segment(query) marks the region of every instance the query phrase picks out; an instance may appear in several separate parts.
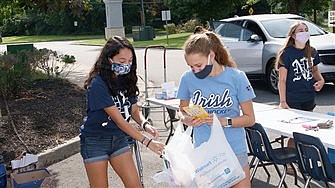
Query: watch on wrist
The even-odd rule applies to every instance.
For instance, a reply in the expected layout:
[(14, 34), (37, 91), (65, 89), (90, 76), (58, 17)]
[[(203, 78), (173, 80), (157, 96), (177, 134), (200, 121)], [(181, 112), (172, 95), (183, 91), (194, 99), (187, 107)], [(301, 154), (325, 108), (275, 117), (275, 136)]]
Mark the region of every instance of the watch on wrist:
[(225, 127), (231, 127), (232, 125), (232, 119), (228, 117), (226, 117), (227, 121), (227, 123)]

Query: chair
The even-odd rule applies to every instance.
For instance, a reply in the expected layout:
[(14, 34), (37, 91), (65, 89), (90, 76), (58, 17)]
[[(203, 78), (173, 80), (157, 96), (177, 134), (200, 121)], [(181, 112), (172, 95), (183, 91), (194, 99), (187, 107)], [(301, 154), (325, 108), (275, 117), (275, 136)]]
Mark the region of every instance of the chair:
[(252, 158), (249, 163), (249, 165), (250, 169), (254, 169), (253, 170), (250, 177), (250, 179), (251, 183), (253, 179), (256, 172), (257, 168), (261, 166), (264, 170), (269, 178), (270, 176), (270, 174), (266, 167), (268, 165), (274, 165), (271, 163), (263, 163), (263, 162), (258, 160), (252, 148), (252, 146), (248, 137), (248, 133), (247, 132), (246, 137), (247, 142), (249, 153), (248, 151), (248, 156), (252, 156)]
[[(284, 180), (286, 176), (287, 170), (287, 165), (289, 164), (293, 167), (294, 171), (295, 179), (295, 183), (297, 186), (297, 174), (295, 169), (293, 163), (297, 162), (297, 156), (296, 149), (294, 148), (285, 147), (273, 148), (265, 131), (261, 124), (257, 123), (250, 127), (245, 128), (248, 141), (251, 147), (251, 153), (257, 157), (257, 161), (254, 168), (253, 172), (251, 176), (254, 176), (256, 170), (259, 165), (259, 163), (263, 163), (267, 162), (268, 163), (273, 164), (278, 174), (281, 178), (279, 182), (277, 187), (280, 188), (284, 184), (285, 188), (287, 186)], [(278, 165), (283, 165), (284, 169), (283, 173), (280, 172)]]
[(166, 124), (170, 122), (170, 131), (167, 139), (165, 143), (166, 144), (168, 143), (171, 137), (172, 135), (173, 137), (174, 131), (174, 124), (172, 123), (180, 121), (179, 120), (179, 118), (176, 118), (176, 110), (171, 109), (167, 108), (166, 109), (168, 113), (169, 117), (169, 119), (168, 120), (164, 122)]
[(330, 162), (328, 155), (322, 143), (319, 138), (301, 133), (293, 132), (293, 135), (295, 142), (298, 155), (298, 162), (300, 170), (304, 175), (308, 177), (305, 183), (305, 188), (307, 187), (312, 179), (325, 182), (326, 186), (329, 187), (328, 182), (335, 182), (335, 165)]

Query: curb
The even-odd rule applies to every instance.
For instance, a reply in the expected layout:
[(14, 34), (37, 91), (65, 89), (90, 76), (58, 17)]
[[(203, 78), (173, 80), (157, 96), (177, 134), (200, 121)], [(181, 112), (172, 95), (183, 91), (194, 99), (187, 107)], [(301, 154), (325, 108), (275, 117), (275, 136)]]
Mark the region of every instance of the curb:
[(40, 168), (45, 168), (53, 164), (61, 161), (79, 152), (80, 152), (80, 140), (79, 136), (77, 136), (73, 138), (60, 145), (59, 145), (54, 148), (46, 150), (43, 152), (38, 154), (38, 160), (37, 167)]

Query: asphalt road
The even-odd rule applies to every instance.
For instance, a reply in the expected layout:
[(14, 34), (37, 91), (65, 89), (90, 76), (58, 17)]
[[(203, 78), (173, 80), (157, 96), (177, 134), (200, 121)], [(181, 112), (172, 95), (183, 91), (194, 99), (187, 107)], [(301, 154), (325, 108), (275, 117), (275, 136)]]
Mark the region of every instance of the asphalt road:
[[(178, 85), (180, 76), (183, 72), (188, 69), (184, 60), (182, 50), (167, 50), (166, 57), (166, 68), (164, 71), (163, 60), (163, 51), (154, 49), (148, 51), (146, 60), (148, 77), (148, 83), (159, 84), (164, 81), (164, 73), (166, 73), (167, 81), (174, 81)], [(99, 54), (101, 47), (97, 46), (93, 46), (75, 45), (71, 42), (47, 42), (45, 43), (37, 43), (33, 45), (38, 48), (46, 48), (51, 49), (63, 54), (74, 55), (77, 61), (77, 64), (69, 75), (69, 79), (73, 82), (81, 86), (94, 62)], [(52, 165), (48, 167), (49, 171), (54, 175), (57, 183), (57, 187), (66, 188), (85, 187), (89, 187), (88, 182), (82, 160), (79, 154), (75, 154), (67, 159)], [(150, 151), (142, 147), (142, 159), (144, 171), (144, 183), (145, 187), (169, 187), (165, 184), (157, 184), (152, 180), (153, 175), (163, 169), (162, 160)], [(322, 91), (318, 94), (316, 99), (317, 105), (315, 111), (323, 113), (331, 111), (335, 111), (335, 85), (331, 84), (326, 84)], [(257, 96), (254, 101), (257, 102), (275, 105), (278, 104), (279, 97), (267, 90), (264, 83), (260, 82), (251, 82), (254, 88)], [(279, 180), (278, 176), (275, 172), (273, 167), (268, 167), (272, 176), (268, 178), (263, 169), (259, 169), (252, 184), (252, 187), (276, 187)], [(163, 118), (160, 112), (152, 112), (151, 116), (161, 135), (160, 139), (164, 142), (168, 134), (168, 131), (162, 122)], [(144, 49), (136, 49), (138, 64), (138, 74), (144, 79)], [(123, 187), (121, 181), (113, 171), (109, 169), (110, 182), (110, 187)], [(287, 176), (286, 181), (289, 187), (294, 187), (293, 176)], [(313, 187), (323, 187), (324, 185), (313, 184)], [(140, 81), (140, 85), (143, 91), (144, 81)], [(6, 48), (0, 44), (0, 52)], [(303, 186), (303, 182), (299, 182), (299, 186)], [(270, 135), (271, 138), (277, 135)]]

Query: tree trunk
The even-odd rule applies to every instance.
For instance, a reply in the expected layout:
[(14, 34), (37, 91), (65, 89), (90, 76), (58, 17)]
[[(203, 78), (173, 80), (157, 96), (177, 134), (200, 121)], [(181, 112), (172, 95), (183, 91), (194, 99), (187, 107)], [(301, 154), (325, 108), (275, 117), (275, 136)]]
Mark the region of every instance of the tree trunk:
[(292, 14), (299, 14), (300, 9), (303, 5), (305, 1), (306, 0), (288, 0), (288, 12)]

